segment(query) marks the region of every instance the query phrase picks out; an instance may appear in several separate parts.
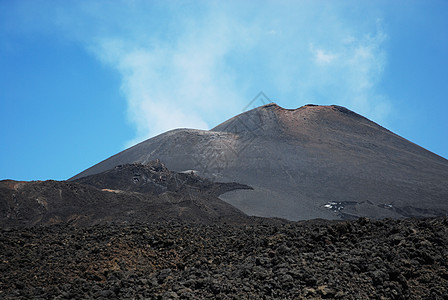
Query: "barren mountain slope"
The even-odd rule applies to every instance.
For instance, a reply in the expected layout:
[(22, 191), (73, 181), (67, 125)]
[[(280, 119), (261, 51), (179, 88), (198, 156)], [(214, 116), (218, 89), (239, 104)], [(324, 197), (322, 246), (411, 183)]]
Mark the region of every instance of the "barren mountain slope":
[(239, 115), (221, 124), (209, 131), (182, 129), (170, 131), (145, 141), (118, 154), (78, 174), (74, 179), (104, 171), (121, 164), (137, 162), (142, 163), (158, 158), (175, 171), (195, 170), (202, 176), (219, 181), (237, 182), (251, 186), (253, 190), (232, 191), (221, 195), (222, 199), (250, 215), (286, 218), (292, 220), (319, 218), (333, 219), (365, 216), (378, 218), (387, 217), (431, 216), (448, 215), (448, 161), (408, 141), (348, 109), (338, 106), (321, 106), (309, 105), (291, 110), (282, 108), (274, 104), (269, 104)]

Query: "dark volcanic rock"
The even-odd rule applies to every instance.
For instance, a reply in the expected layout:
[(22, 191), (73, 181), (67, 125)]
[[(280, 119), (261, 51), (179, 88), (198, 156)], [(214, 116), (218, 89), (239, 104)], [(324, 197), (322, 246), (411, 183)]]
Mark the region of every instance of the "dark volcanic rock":
[(255, 219), (251, 225), (217, 225), (161, 223), (124, 225), (120, 224), (99, 225), (90, 227), (75, 227), (65, 224), (17, 229), (0, 229), (0, 298), (84, 298), (213, 299), (448, 299), (448, 222), (447, 218), (394, 220), (388, 219), (373, 221), (365, 218), (354, 221), (305, 221), (292, 224), (258, 223)]
[(75, 176), (79, 178), (112, 169), (118, 165), (137, 162), (144, 163), (157, 158), (165, 162), (170, 169), (176, 171), (195, 170), (203, 177), (222, 182), (237, 182), (251, 186), (254, 190), (234, 190), (219, 197), (250, 215), (285, 218), (295, 220), (319, 218), (332, 219), (355, 219), (359, 217), (386, 218), (444, 216), (448, 215), (448, 161), (414, 144), (367, 119), (343, 107), (309, 105), (296, 109), (284, 109), (274, 104), (269, 104), (236, 116), (208, 131), (188, 129), (173, 130), (150, 139), (113, 156)]
[(181, 174), (169, 171), (160, 161), (155, 161), (145, 165), (136, 164), (119, 166), (103, 173), (83, 178), (77, 181), (68, 182), (64, 181), (40, 181), (32, 182), (0, 181), (0, 226), (6, 227), (15, 226), (29, 226), (39, 224), (68, 223), (79, 225), (88, 225), (114, 222), (123, 223), (165, 221), (212, 223), (217, 222), (245, 222), (249, 218), (237, 209), (216, 197), (224, 192), (242, 188), (250, 190), (249, 186), (233, 183), (215, 183), (192, 174)]
[(199, 177), (192, 172), (178, 173), (170, 171), (160, 160), (155, 160), (145, 164), (134, 163), (134, 164), (119, 165), (102, 173), (81, 178), (73, 181), (78, 183), (87, 184), (102, 189), (109, 189), (130, 192), (136, 192), (157, 195), (167, 192), (182, 193), (192, 193), (192, 191), (204, 193), (208, 195), (218, 196), (226, 192), (238, 189), (253, 189), (249, 186), (232, 182), (226, 183), (213, 182), (207, 179)]

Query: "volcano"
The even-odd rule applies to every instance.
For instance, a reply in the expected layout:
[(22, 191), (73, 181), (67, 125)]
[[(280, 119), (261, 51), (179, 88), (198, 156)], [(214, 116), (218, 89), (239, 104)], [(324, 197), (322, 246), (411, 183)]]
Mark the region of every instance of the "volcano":
[(243, 113), (232, 118), (210, 130), (178, 129), (167, 132), (142, 142), (95, 165), (70, 179), (76, 180), (112, 169), (119, 165), (138, 163), (144, 164), (159, 158), (171, 170), (178, 172), (192, 172), (210, 180), (222, 182), (236, 182), (253, 188), (233, 190), (220, 195), (221, 199), (249, 215), (267, 217), (279, 217), (294, 221), (318, 218), (329, 219), (348, 219), (361, 217), (386, 218), (448, 216), (448, 160), (437, 155), (399, 136), (349, 109), (339, 106), (306, 105), (296, 109), (286, 109), (271, 103)]

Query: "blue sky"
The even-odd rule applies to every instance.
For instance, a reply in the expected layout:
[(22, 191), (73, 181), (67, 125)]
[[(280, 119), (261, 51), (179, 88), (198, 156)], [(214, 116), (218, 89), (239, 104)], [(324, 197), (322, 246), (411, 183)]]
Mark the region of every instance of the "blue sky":
[(67, 179), (88, 167), (138, 142), (170, 129), (182, 127), (209, 129), (237, 114), (261, 91), (284, 108), (296, 108), (308, 103), (342, 105), (365, 116), (417, 144), (448, 159), (448, 121), (446, 110), (448, 94), (448, 1), (231, 1), (225, 2), (203, 1), (88, 1), (0, 0), (0, 179), (30, 180)]

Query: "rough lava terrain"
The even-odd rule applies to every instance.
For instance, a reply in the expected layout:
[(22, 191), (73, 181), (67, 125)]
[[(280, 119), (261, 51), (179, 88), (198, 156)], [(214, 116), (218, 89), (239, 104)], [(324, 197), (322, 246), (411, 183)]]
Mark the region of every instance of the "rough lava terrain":
[(202, 299), (448, 299), (448, 222), (447, 218), (394, 220), (386, 219), (376, 221), (362, 218), (356, 221), (305, 221), (288, 224), (253, 224), (239, 225), (217, 224), (213, 225), (164, 223), (121, 225), (113, 224), (79, 227), (62, 224), (41, 227), (0, 229), (0, 298), (9, 299)]

